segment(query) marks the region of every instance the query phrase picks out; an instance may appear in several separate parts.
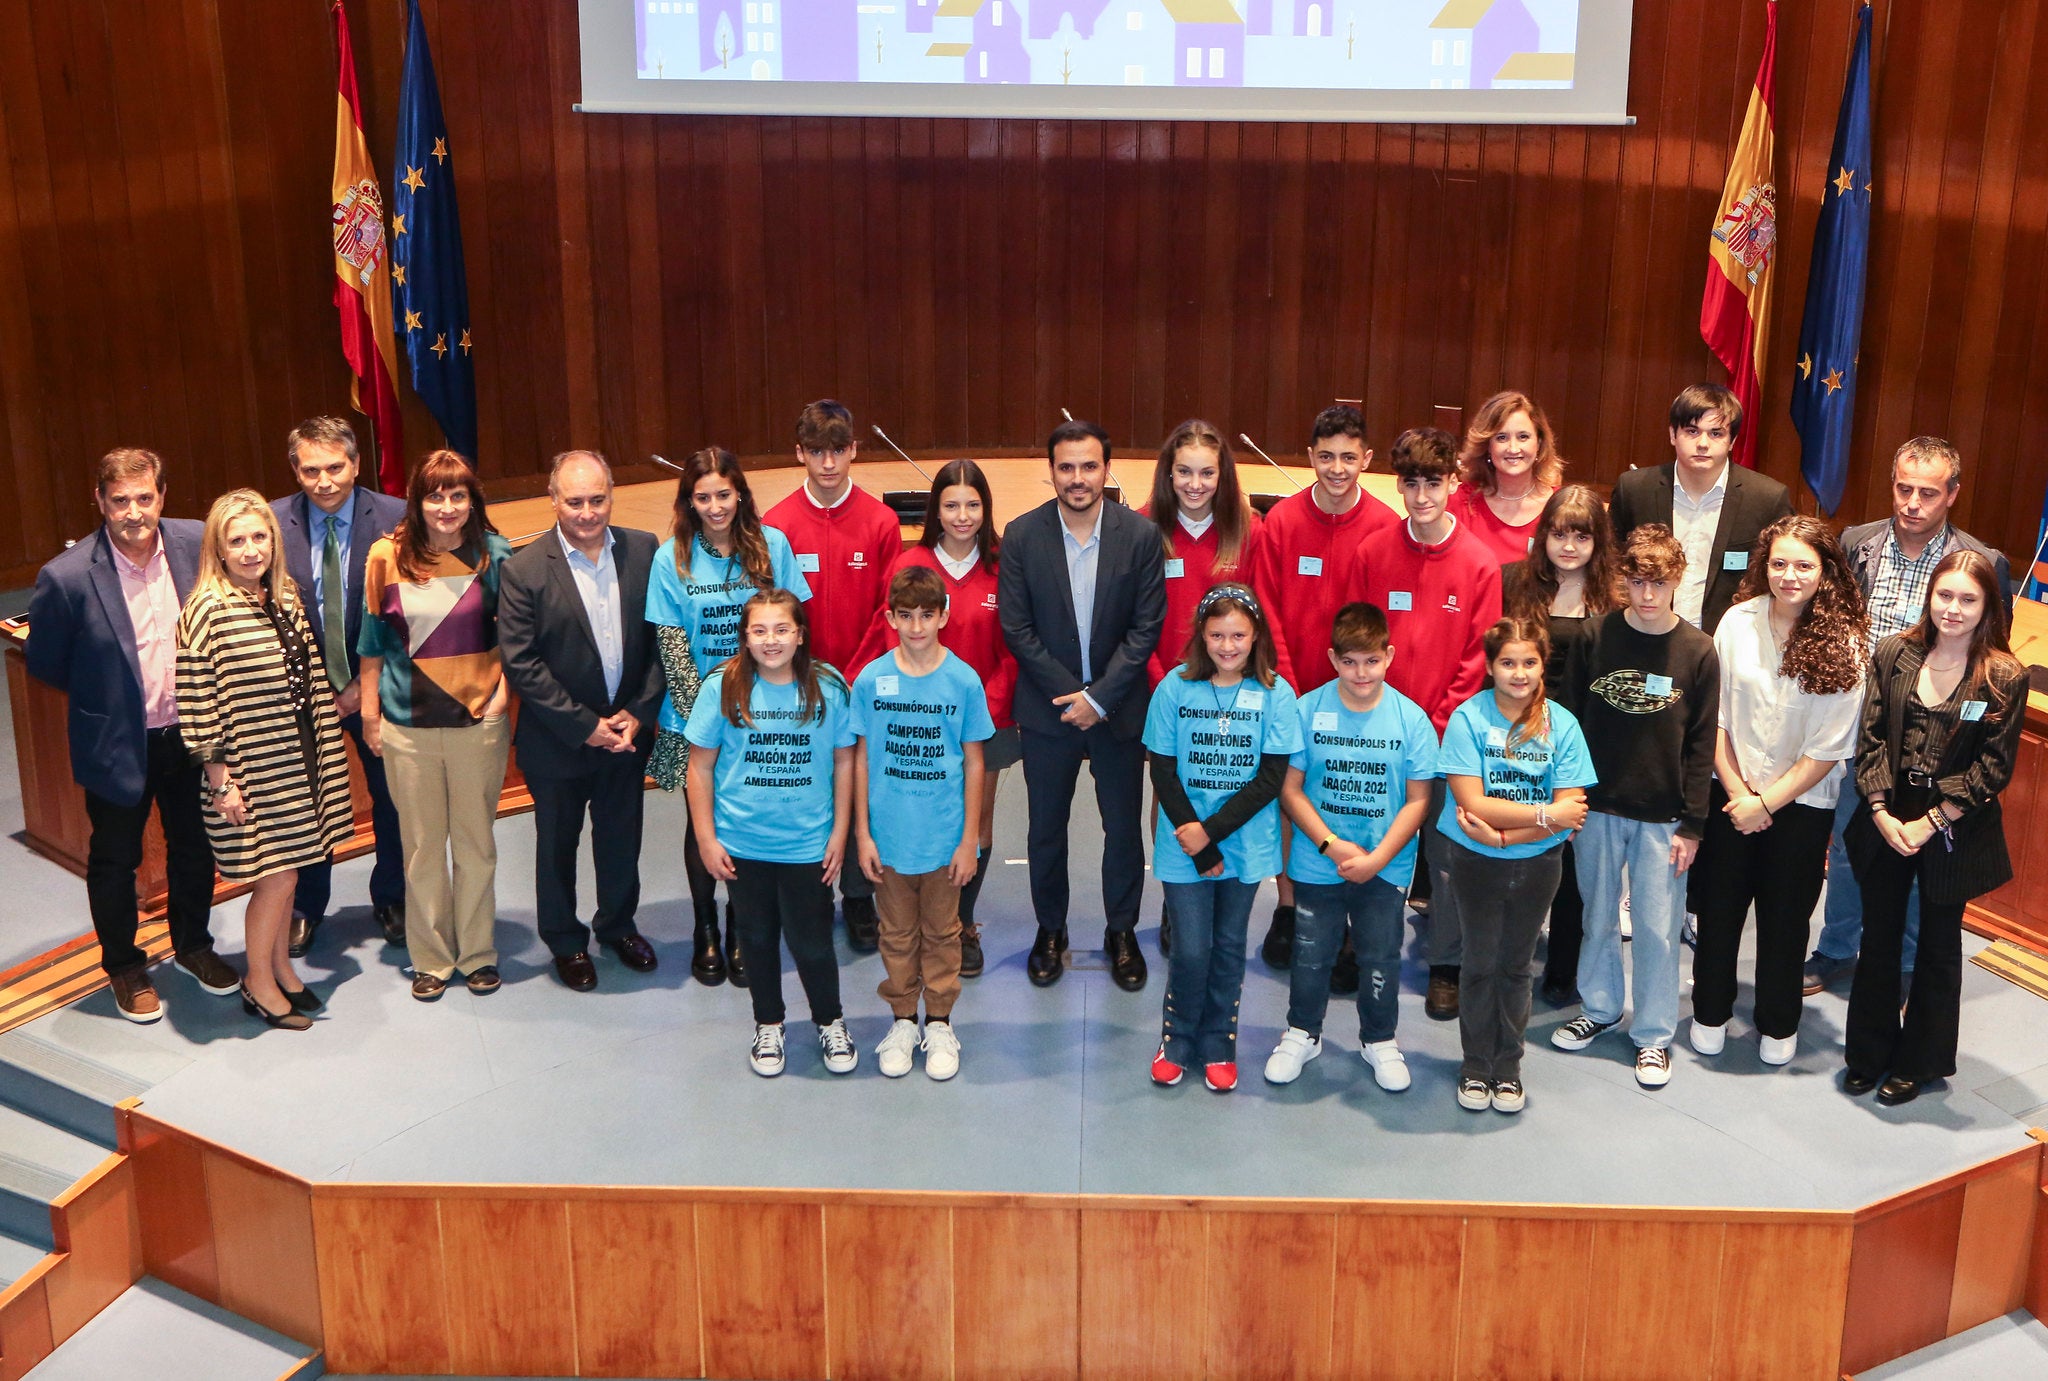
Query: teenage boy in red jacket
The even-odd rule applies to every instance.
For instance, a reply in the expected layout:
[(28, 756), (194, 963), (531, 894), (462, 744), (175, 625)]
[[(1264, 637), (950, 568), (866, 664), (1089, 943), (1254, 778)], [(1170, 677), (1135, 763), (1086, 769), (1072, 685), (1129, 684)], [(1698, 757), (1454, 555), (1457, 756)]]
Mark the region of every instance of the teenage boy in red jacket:
[[(1347, 600), (1362, 600), (1385, 611), (1391, 639), (1398, 652), (1387, 681), (1426, 712), (1440, 737), (1452, 712), (1487, 684), (1483, 633), (1502, 617), (1501, 568), (1486, 543), (1460, 530), (1448, 507), (1459, 448), (1453, 438), (1435, 427), (1405, 430), (1395, 441), (1391, 457), (1408, 521), (1371, 534), (1359, 546), (1344, 584)], [(1437, 878), (1428, 922), (1430, 975), (1425, 1012), (1446, 1021), (1457, 1016), (1463, 934), (1442, 865), (1449, 854), (1432, 823), (1442, 811), (1443, 779), (1434, 785), (1431, 810), (1425, 817), (1423, 854)]]
[[(785, 534), (813, 594), (807, 606), (812, 656), (835, 667), (850, 684), (862, 668), (856, 659), (862, 639), (886, 598), (890, 572), (902, 549), (901, 528), (893, 511), (851, 481), (851, 466), (858, 454), (851, 411), (837, 400), (823, 399), (805, 406), (796, 423), (796, 458), (806, 471), (806, 483), (763, 515), (763, 522)], [(857, 867), (842, 869), (839, 882), (849, 943), (858, 952), (874, 952), (879, 941), (873, 886)]]
[[(1346, 602), (1343, 577), (1360, 541), (1370, 532), (1395, 526), (1399, 520), (1389, 508), (1365, 492), (1360, 478), (1372, 459), (1359, 409), (1346, 403), (1325, 408), (1314, 420), (1308, 454), (1317, 483), (1277, 503), (1264, 518), (1250, 565), (1250, 581), (1269, 612), (1278, 672), (1300, 696), (1334, 678), (1334, 671), (1327, 653), (1334, 614)], [(1260, 952), (1270, 966), (1286, 969), (1291, 962), (1294, 922), (1292, 883), (1283, 870), (1276, 883), (1280, 899)], [(1356, 968), (1340, 956), (1332, 991), (1348, 993)]]

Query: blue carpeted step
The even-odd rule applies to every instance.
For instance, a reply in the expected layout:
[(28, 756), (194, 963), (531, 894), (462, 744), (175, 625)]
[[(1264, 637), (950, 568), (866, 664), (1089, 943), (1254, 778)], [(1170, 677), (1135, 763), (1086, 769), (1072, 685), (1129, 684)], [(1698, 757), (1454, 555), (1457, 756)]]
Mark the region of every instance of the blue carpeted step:
[(2021, 1309), (1881, 1366), (1858, 1373), (1856, 1381), (1985, 1381), (1990, 1378), (2048, 1377), (2048, 1326)]
[(5, 1234), (0, 1234), (0, 1293), (4, 1291), (42, 1260), (48, 1253), (47, 1247)]
[(147, 1376), (152, 1381), (308, 1381), (323, 1374), (321, 1359), (311, 1348), (147, 1276), (125, 1292), (28, 1374), (36, 1381), (103, 1381), (116, 1377)]
[(7, 1104), (111, 1149), (115, 1144), (114, 1106), (124, 1099), (137, 1096), (189, 1064), (190, 1057), (151, 1040), (140, 1027), (69, 1009), (0, 1035), (0, 1104)]
[(51, 1203), (106, 1158), (107, 1148), (9, 1107), (0, 1107), (0, 1233), (49, 1249), (53, 1242), (49, 1211)]

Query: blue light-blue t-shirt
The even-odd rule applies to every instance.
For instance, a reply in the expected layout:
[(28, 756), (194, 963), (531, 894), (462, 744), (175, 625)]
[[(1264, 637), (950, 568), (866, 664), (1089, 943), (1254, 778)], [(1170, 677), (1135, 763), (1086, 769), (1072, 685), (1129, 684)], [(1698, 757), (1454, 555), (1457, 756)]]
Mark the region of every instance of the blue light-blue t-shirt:
[[(1153, 692), (1143, 737), (1148, 751), (1177, 759), (1179, 777), (1198, 819), (1206, 819), (1258, 774), (1262, 754), (1294, 754), (1301, 746), (1300, 722), (1292, 689), (1283, 678), (1268, 689), (1249, 677), (1230, 688), (1216, 688), (1211, 681), (1186, 681), (1177, 665)], [(1276, 875), (1280, 867), (1280, 814), (1277, 797), (1219, 844), (1224, 860), (1223, 877), (1256, 882)], [(1162, 882), (1188, 883), (1206, 881), (1175, 837), (1173, 824), (1160, 812), (1155, 832), (1153, 871)]]
[[(1338, 682), (1330, 681), (1297, 701), (1303, 738), (1289, 765), (1304, 773), (1304, 792), (1334, 834), (1371, 852), (1385, 839), (1395, 815), (1407, 804), (1407, 783), (1438, 776), (1438, 739), (1427, 714), (1408, 697), (1384, 682), (1375, 708), (1363, 714), (1344, 707)], [(1335, 865), (1297, 825), (1292, 825), (1293, 838), (1288, 861), (1288, 876), (1298, 882), (1337, 886), (1345, 881)], [(1411, 881), (1419, 844), (1413, 835), (1376, 875), (1378, 879), (1405, 890)]]
[[(659, 547), (650, 576), (645, 614), (648, 623), (685, 630), (700, 676), (706, 678), (741, 648), (740, 616), (745, 604), (759, 589), (735, 556), (721, 557), (706, 551), (700, 542), (691, 541), (691, 568), (687, 580), (676, 571), (674, 537)], [(785, 535), (776, 528), (763, 526), (775, 584), (807, 602), (813, 595)], [(660, 727), (681, 734), (686, 727), (668, 697), (663, 696)]]
[(714, 825), (720, 844), (732, 855), (759, 862), (800, 863), (822, 860), (830, 840), (834, 816), (833, 750), (853, 744), (846, 687), (835, 675), (820, 674), (824, 714), (801, 723), (798, 684), (774, 685), (756, 676), (749, 703), (752, 725), (734, 725), (719, 711), (724, 672), (714, 672), (702, 685), (684, 733), (692, 745), (720, 750), (714, 773)]
[[(1479, 777), (1488, 796), (1528, 804), (1548, 804), (1557, 789), (1592, 786), (1598, 781), (1578, 720), (1555, 701), (1547, 702), (1548, 734), (1516, 743), (1510, 754), (1507, 746), (1513, 722), (1501, 714), (1490, 687), (1457, 708), (1446, 725), (1439, 760), (1441, 775)], [(1449, 839), (1476, 853), (1504, 859), (1531, 858), (1558, 846), (1568, 838), (1562, 830), (1550, 839), (1493, 847), (1472, 839), (1456, 821), (1456, 800), (1448, 791), (1437, 829)]]
[(985, 741), (995, 733), (980, 678), (964, 660), (942, 649), (943, 659), (933, 671), (917, 677), (902, 671), (893, 650), (869, 663), (852, 684), (850, 719), (853, 733), (865, 739), (869, 831), (883, 863), (900, 874), (925, 874), (946, 866), (961, 842), (966, 823), (963, 743)]

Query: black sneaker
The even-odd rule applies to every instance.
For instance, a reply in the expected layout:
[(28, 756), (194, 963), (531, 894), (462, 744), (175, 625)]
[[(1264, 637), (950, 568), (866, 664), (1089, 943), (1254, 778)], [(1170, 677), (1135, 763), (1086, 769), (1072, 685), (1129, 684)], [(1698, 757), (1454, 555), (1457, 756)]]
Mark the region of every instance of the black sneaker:
[(1553, 1045), (1561, 1050), (1574, 1051), (1585, 1049), (1599, 1035), (1619, 1025), (1618, 1021), (1601, 1022), (1582, 1014), (1553, 1031), (1551, 1039)]
[(978, 925), (962, 925), (960, 938), (961, 950), (961, 961), (960, 974), (963, 979), (977, 977), (984, 971), (985, 959)]
[(1288, 905), (1275, 907), (1269, 928), (1262, 945), (1261, 954), (1266, 964), (1277, 969), (1288, 969), (1291, 963), (1296, 921), (1295, 907)]

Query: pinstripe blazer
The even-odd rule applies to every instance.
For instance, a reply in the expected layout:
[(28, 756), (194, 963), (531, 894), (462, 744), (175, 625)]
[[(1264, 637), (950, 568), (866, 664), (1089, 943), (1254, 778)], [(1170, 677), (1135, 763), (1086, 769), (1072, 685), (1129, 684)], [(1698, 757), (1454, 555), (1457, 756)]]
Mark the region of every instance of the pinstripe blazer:
[[(1995, 889), (2013, 878), (1998, 798), (2011, 778), (2025, 717), (2029, 681), (2022, 671), (1927, 711), (1929, 741), (1942, 744), (1929, 808), (1941, 803), (1964, 812), (1952, 825), (1953, 852), (1933, 838), (1920, 850), (1922, 895), (1936, 904), (1959, 905)], [(1889, 849), (1870, 818), (1869, 797), (1889, 797), (1897, 781), (1907, 699), (1913, 695), (1926, 654), (1918, 639), (1902, 634), (1884, 638), (1876, 648), (1867, 684), (1856, 768), (1856, 786), (1865, 799), (1845, 835), (1852, 864), (1860, 864), (1875, 849)], [(1962, 719), (1962, 707), (1974, 700), (1985, 702), (1980, 719)]]

